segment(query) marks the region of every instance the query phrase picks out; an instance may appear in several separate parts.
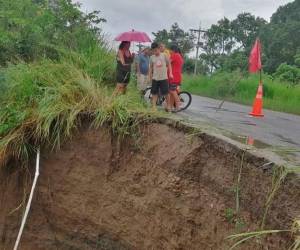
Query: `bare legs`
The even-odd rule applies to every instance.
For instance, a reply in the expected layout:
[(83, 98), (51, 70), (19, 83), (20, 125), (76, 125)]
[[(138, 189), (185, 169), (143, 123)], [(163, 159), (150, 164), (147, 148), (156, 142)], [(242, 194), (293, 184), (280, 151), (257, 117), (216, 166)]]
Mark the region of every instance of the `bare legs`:
[[(172, 106), (170, 104), (170, 96), (169, 94), (163, 97), (165, 97), (164, 107), (167, 112), (171, 111)], [(152, 95), (151, 102), (152, 100), (152, 110), (155, 111), (157, 110), (157, 107), (158, 95)]]
[(117, 83), (116, 87), (113, 93), (113, 96), (121, 95), (126, 93), (126, 85), (121, 83)]
[(172, 92), (171, 90), (169, 94), (170, 98), (169, 96), (170, 101), (170, 105), (171, 107), (175, 107), (178, 110), (180, 107), (180, 100), (176, 90), (174, 92), (172, 89)]
[(175, 107), (175, 102), (174, 97), (171, 93), (171, 90), (168, 95), (169, 101), (169, 110), (173, 110), (171, 109)]
[(152, 110), (155, 111), (157, 110), (157, 105), (158, 95), (152, 95), (152, 101), (151, 99), (152, 103)]

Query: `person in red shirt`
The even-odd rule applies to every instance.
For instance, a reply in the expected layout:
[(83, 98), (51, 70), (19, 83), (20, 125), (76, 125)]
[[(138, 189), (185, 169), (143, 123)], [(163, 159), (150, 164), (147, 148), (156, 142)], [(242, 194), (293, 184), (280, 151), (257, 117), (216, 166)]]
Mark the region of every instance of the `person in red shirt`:
[(179, 109), (180, 107), (180, 101), (179, 97), (177, 93), (177, 89), (180, 85), (182, 81), (182, 70), (184, 62), (183, 58), (181, 54), (180, 50), (177, 45), (171, 45), (170, 48), (171, 53), (170, 54), (170, 60), (173, 74), (173, 78), (169, 78), (169, 102), (171, 106), (171, 107), (175, 107), (175, 111)]

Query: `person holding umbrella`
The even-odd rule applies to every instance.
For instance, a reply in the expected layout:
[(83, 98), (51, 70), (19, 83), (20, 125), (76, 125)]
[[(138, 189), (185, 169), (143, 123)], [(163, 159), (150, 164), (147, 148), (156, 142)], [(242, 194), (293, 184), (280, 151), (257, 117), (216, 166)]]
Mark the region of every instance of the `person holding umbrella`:
[(121, 41), (121, 42), (117, 56), (117, 85), (115, 90), (114, 95), (119, 94), (124, 94), (126, 91), (127, 86), (130, 80), (131, 66), (134, 60), (134, 54), (131, 53), (129, 49), (130, 49), (131, 42), (138, 42), (142, 43), (147, 42), (151, 42), (151, 41), (147, 34), (143, 32), (140, 32), (132, 30), (132, 31), (122, 33), (118, 35), (115, 39), (117, 41)]
[(115, 90), (114, 95), (121, 94), (125, 94), (127, 86), (130, 80), (131, 68), (131, 66), (134, 60), (134, 56), (135, 55), (130, 52), (130, 47), (131, 43), (128, 41), (122, 41), (120, 45), (119, 44), (119, 48), (117, 56), (117, 66), (116, 71), (117, 85)]

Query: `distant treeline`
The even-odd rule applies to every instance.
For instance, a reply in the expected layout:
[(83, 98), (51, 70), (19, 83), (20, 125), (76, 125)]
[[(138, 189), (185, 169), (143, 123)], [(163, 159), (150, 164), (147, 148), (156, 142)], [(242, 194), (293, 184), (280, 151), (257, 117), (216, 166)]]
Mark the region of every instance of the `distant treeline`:
[[(203, 35), (201, 39), (201, 53), (198, 59), (200, 61), (198, 73), (210, 73), (218, 71), (222, 71), (231, 72), (238, 69), (245, 72), (247, 71), (249, 53), (254, 42), (257, 37), (261, 39), (263, 47), (263, 59), (264, 71), (274, 77), (279, 78), (292, 84), (298, 84), (300, 79), (300, 0), (296, 0), (281, 7), (272, 15), (270, 22), (268, 22), (262, 18), (256, 17), (250, 13), (240, 13), (233, 21), (225, 17), (209, 28)], [(167, 44), (175, 43), (179, 44), (186, 56), (195, 47), (195, 36), (187, 31), (182, 30), (176, 22), (169, 30), (162, 30), (153, 33), (156, 41), (163, 42)], [(193, 59), (186, 58), (185, 72), (192, 72), (193, 68)]]

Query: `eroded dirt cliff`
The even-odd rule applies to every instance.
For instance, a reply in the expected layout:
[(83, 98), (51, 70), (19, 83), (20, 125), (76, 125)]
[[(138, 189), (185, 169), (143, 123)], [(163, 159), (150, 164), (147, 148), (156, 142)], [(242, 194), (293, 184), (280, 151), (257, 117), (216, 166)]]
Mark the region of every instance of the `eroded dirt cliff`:
[[(226, 142), (209, 135), (200, 133), (192, 136), (184, 129), (171, 125), (152, 123), (144, 126), (141, 130), (141, 140), (137, 142), (129, 138), (120, 143), (112, 136), (108, 129), (93, 130), (84, 128), (58, 152), (49, 154), (44, 149), (41, 160), (41, 173), (28, 221), (22, 239), (20, 249), (138, 249), (158, 249), (171, 250), (176, 249), (197, 250), (218, 249), (223, 250), (228, 249), (233, 243), (224, 238), (234, 233), (255, 230), (259, 228), (264, 210), (265, 203), (272, 184), (272, 173), (261, 168), (266, 160), (252, 155)], [(24, 208), (24, 190), (28, 191), (30, 180), (26, 171), (19, 170), (15, 167), (1, 169), (0, 200), (0, 249), (12, 249), (19, 226), (22, 212)], [(270, 229), (286, 229), (290, 227), (293, 219), (300, 214), (300, 193), (299, 184), (294, 177), (289, 177), (286, 181), (273, 201), (267, 220), (266, 227)], [(239, 249), (286, 249), (293, 242), (289, 234), (279, 234), (262, 240), (258, 243), (254, 241), (245, 244)], [(236, 207), (235, 189), (243, 153), (244, 157), (240, 188), (240, 215), (232, 217), (228, 212)]]

